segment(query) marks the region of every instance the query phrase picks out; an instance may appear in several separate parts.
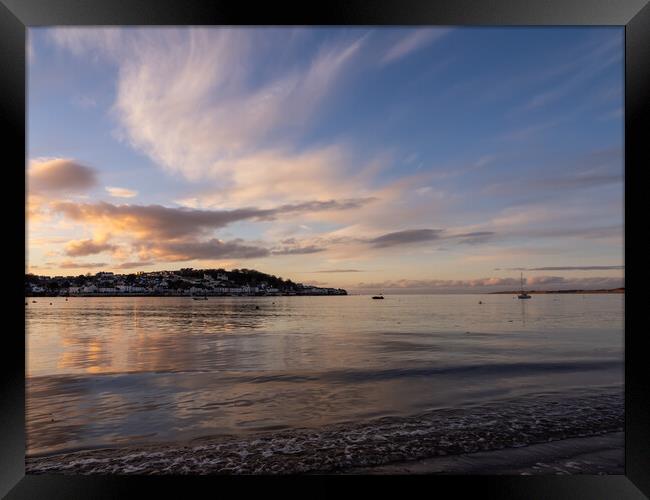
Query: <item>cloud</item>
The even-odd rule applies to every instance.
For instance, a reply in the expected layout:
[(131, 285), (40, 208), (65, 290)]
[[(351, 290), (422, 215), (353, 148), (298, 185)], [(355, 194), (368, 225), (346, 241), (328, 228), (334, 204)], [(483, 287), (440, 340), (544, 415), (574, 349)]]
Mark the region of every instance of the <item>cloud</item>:
[(413, 30), (403, 37), (388, 50), (382, 59), (383, 64), (391, 63), (403, 58), (421, 48), (436, 40), (440, 39), (449, 33), (452, 29), (442, 28), (426, 28)]
[(113, 267), (116, 269), (128, 269), (137, 268), (154, 265), (156, 263), (153, 261), (135, 261), (133, 262), (123, 262)]
[(588, 172), (566, 175), (558, 178), (540, 179), (530, 183), (533, 188), (537, 187), (544, 190), (552, 190), (569, 189), (573, 191), (577, 189), (611, 185), (609, 184), (623, 183), (625, 174), (621, 171), (613, 173)]
[(103, 263), (86, 263), (80, 262), (64, 261), (64, 262), (56, 264), (59, 267), (65, 269), (87, 269), (104, 267), (109, 264)]
[(540, 276), (538, 277), (528, 277), (524, 280), (526, 284), (531, 286), (535, 285), (558, 284), (563, 284), (568, 282), (564, 277), (556, 276)]
[(368, 243), (377, 248), (382, 248), (399, 245), (429, 241), (440, 239), (442, 230), (438, 229), (417, 229), (413, 230), (406, 230), (389, 233), (368, 240)]
[[(268, 206), (308, 199), (323, 200), (369, 193), (366, 168), (373, 168), (374, 158), (360, 160), (351, 154), (346, 142), (308, 145), (301, 138), (319, 123), (320, 112), (334, 94), (358, 72), (359, 63), (368, 35), (343, 31), (325, 40), (307, 54), (297, 40), (310, 34), (300, 30), (205, 28), (162, 29), (56, 28), (50, 38), (61, 47), (79, 56), (100, 57), (117, 67), (116, 98), (111, 112), (118, 124), (120, 138), (166, 171), (202, 184), (203, 193), (190, 193), (181, 203), (197, 208)], [(298, 52), (292, 65), (268, 63), (280, 50), (289, 55)]]
[(166, 169), (195, 180), (208, 176), (231, 174), (229, 162), (247, 156), (260, 149), (260, 145), (277, 137), (280, 131), (300, 132), (341, 79), (364, 44), (364, 36), (353, 39), (345, 37), (323, 44), (313, 56), (289, 69), (279, 67), (260, 80), (257, 61), (275, 55), (278, 45), (288, 50), (291, 32), (270, 30), (191, 28), (187, 29), (166, 29), (60, 28), (52, 31), (52, 40), (79, 56), (88, 55), (105, 58), (119, 67), (116, 97), (113, 110), (126, 140)]
[[(533, 267), (507, 268), (503, 268), (503, 270), (513, 271), (575, 271), (573, 270), (581, 271), (604, 270), (621, 270), (626, 267), (622, 265), (616, 265), (614, 266), (568, 266), (546, 267)], [(497, 270), (502, 270), (500, 269), (494, 269)]]
[[(476, 293), (496, 291), (516, 291), (520, 285), (520, 278), (503, 278), (491, 277), (465, 280), (424, 279), (420, 280), (406, 279), (367, 283), (363, 282), (352, 288), (362, 291), (369, 290), (389, 290), (393, 293)], [(532, 287), (536, 290), (578, 290), (611, 289), (625, 286), (622, 278), (599, 277), (581, 278), (566, 278), (558, 276), (540, 276), (525, 280), (527, 285)]]
[(359, 283), (358, 288), (363, 289), (402, 289), (406, 288), (411, 289), (457, 288), (455, 289), (469, 288), (503, 286), (514, 286), (520, 284), (520, 280), (513, 278), (499, 278), (493, 277), (491, 278), (482, 278), (470, 280), (457, 280), (427, 279), (417, 280), (409, 279), (389, 280), (381, 282), (365, 283), (363, 282)]
[(92, 240), (75, 240), (67, 243), (65, 247), (65, 254), (74, 257), (91, 255), (113, 250), (117, 247), (106, 242), (99, 242)]
[(447, 236), (447, 238), (452, 239), (459, 239), (458, 243), (462, 244), (466, 244), (473, 245), (484, 243), (491, 239), (495, 234), (495, 232), (489, 231), (476, 231), (472, 232)]
[(527, 103), (514, 111), (532, 111), (559, 100), (574, 92), (581, 92), (586, 81), (592, 80), (595, 76), (611, 66), (622, 63), (623, 53), (623, 37), (615, 37), (606, 43), (602, 43), (585, 51), (577, 57), (568, 65), (564, 65), (558, 73), (558, 79), (555, 85), (549, 82), (544, 86), (545, 90), (529, 99)]
[(51, 192), (62, 193), (74, 193), (83, 192), (94, 187), (97, 183), (97, 176), (96, 171), (92, 168), (82, 165), (71, 159), (55, 158), (57, 159), (37, 160), (33, 160), (28, 171), (28, 176), (27, 187), (30, 192), (37, 193), (47, 193)]
[(308, 245), (310, 246), (300, 247), (297, 246), (293, 247), (285, 247), (277, 249), (272, 250), (272, 255), (290, 255), (311, 254), (321, 252), (327, 249), (323, 247), (318, 247), (314, 245)]
[(332, 269), (328, 270), (324, 270), (312, 271), (315, 273), (351, 273), (364, 272), (364, 271), (356, 269)]
[(222, 228), (232, 223), (247, 220), (274, 220), (276, 216), (332, 210), (345, 210), (357, 207), (367, 203), (368, 199), (342, 200), (315, 201), (281, 205), (272, 209), (246, 208), (231, 210), (201, 210), (185, 208), (172, 208), (159, 205), (116, 205), (105, 202), (93, 203), (53, 202), (52, 210), (74, 220), (104, 227), (111, 231), (134, 235), (140, 238), (157, 238), (164, 239), (203, 235), (210, 230)]
[(243, 240), (239, 239), (228, 241), (224, 241), (214, 238), (207, 241), (169, 242), (158, 242), (148, 245), (144, 245), (147, 251), (154, 255), (158, 260), (173, 261), (184, 261), (198, 259), (212, 259), (233, 258), (244, 259), (266, 257), (270, 255), (270, 251), (266, 248), (243, 244)]
[[(305, 137), (318, 122), (331, 97), (343, 90), (346, 83), (359, 76), (370, 37), (362, 33), (342, 31), (319, 42), (315, 50), (306, 51), (294, 43), (294, 36), (302, 31), (198, 28), (184, 29), (166, 29), (59, 28), (52, 37), (55, 43), (79, 56), (101, 57), (117, 67), (116, 98), (111, 111), (118, 124), (120, 138), (133, 148), (145, 154), (162, 169), (200, 184), (199, 192), (190, 192), (177, 203), (196, 209), (244, 209), (251, 206), (267, 209), (284, 204), (297, 204), (306, 199), (324, 202), (334, 199), (361, 198), (374, 201), (351, 206), (368, 235), (383, 231), (403, 215), (396, 205), (408, 183), (393, 182), (380, 178), (381, 171), (391, 167), (392, 155), (380, 150), (371, 157), (355, 154), (352, 142), (342, 138), (330, 143), (304, 141)], [(296, 224), (323, 223), (349, 225), (350, 217), (334, 210), (313, 214), (305, 209)], [(412, 30), (416, 37), (402, 43), (399, 52), (414, 50), (445, 33), (446, 29)], [(277, 54), (278, 46), (289, 56), (299, 50), (292, 66), (267, 64), (270, 56)], [(441, 202), (433, 196), (428, 204)]]
[(475, 244), (482, 243), (491, 237), (496, 233), (489, 231), (478, 231), (466, 233), (454, 234), (445, 234), (445, 231), (441, 229), (416, 229), (412, 230), (406, 230), (388, 233), (365, 241), (375, 248), (383, 248), (401, 245), (434, 241), (445, 239), (458, 239), (459, 243), (470, 244)]
[(105, 189), (111, 196), (121, 198), (130, 198), (134, 197), (138, 195), (138, 191), (125, 188), (115, 187), (106, 187)]

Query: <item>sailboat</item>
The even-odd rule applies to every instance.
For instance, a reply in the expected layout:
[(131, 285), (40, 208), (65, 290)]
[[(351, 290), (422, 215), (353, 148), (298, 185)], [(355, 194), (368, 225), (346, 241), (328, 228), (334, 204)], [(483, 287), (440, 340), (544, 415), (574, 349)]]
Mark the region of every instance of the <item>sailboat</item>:
[(518, 296), (519, 299), (528, 299), (532, 298), (531, 295), (527, 294), (524, 290), (523, 285), (523, 273), (521, 273), (521, 279), (520, 277), (521, 285), (521, 292)]

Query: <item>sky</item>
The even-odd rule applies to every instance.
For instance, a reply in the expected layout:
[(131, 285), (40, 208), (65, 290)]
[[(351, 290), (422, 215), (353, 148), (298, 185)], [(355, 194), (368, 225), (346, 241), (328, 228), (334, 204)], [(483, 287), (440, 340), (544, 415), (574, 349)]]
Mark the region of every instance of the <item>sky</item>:
[(624, 31), (621, 27), (485, 28), (461, 27), (373, 28), (240, 28), (198, 27), (132, 28), (58, 27), (28, 29), (27, 255), (25, 272), (53, 276), (113, 271), (118, 273), (193, 268), (249, 268), (312, 285), (342, 287), (358, 293), (468, 293), (517, 289), (523, 272), (528, 289), (611, 288), (624, 285), (624, 163)]

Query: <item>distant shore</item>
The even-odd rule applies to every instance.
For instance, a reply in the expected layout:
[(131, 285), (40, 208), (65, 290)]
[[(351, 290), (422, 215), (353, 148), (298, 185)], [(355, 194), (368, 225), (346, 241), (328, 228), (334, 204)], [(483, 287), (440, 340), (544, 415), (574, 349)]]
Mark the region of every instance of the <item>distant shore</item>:
[[(624, 294), (625, 292), (625, 288), (616, 288), (614, 289), (583, 290), (552, 290), (548, 291), (542, 290), (527, 290), (526, 293), (531, 294), (617, 294), (615, 293)], [(514, 295), (521, 293), (521, 291), (498, 291), (496, 292), (490, 292), (490, 294), (507, 294)]]
[(212, 294), (200, 295), (178, 294), (137, 293), (123, 293), (119, 294), (111, 293), (83, 293), (59, 295), (31, 294), (26, 294), (24, 298), (73, 298), (96, 297), (119, 297), (123, 298), (128, 297), (162, 297), (185, 298), (195, 298), (200, 300), (204, 300), (204, 298), (235, 297), (260, 298), (266, 297), (271, 298), (286, 296), (314, 296), (318, 297), (337, 296), (346, 296), (350, 294), (346, 293), (295, 293), (257, 294), (239, 294), (235, 293), (229, 294)]

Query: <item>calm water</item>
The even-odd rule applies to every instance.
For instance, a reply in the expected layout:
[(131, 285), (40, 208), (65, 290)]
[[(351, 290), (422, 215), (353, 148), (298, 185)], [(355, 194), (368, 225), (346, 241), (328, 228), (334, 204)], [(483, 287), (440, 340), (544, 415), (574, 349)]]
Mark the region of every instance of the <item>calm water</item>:
[(409, 418), (440, 409), (490, 408), (512, 398), (544, 398), (577, 395), (598, 399), (598, 394), (623, 394), (624, 295), (538, 295), (525, 302), (506, 295), (433, 295), (425, 296), (388, 296), (382, 301), (371, 300), (369, 296), (222, 298), (196, 301), (186, 298), (27, 298), (27, 426), (28, 454), (46, 454), (67, 450), (142, 443), (183, 441), (201, 437), (324, 428), (330, 425), (355, 425), (384, 417)]

